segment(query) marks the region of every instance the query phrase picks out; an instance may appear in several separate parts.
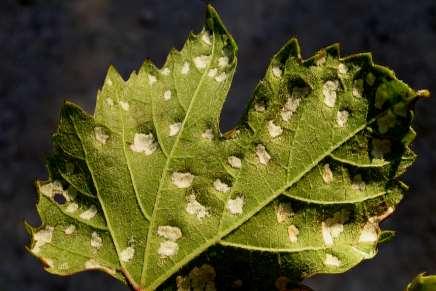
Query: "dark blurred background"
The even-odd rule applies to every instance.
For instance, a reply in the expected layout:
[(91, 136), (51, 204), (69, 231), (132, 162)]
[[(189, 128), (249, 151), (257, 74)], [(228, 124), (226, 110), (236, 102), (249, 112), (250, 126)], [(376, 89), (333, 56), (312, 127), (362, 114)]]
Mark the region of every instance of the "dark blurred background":
[[(109, 65), (113, 64), (126, 78), (132, 70), (138, 69), (144, 59), (149, 58), (161, 65), (171, 47), (180, 48), (191, 29), (199, 30), (204, 19), (205, 3), (198, 0), (131, 0), (127, 1), (97, 0), (52, 1), (48, 0), (2, 0), (0, 6), (0, 164), (0, 290), (8, 291), (17, 290), (41, 291), (56, 290), (126, 290), (128, 289), (101, 273), (86, 273), (67, 278), (59, 278), (44, 272), (39, 262), (25, 252), (24, 245), (29, 241), (23, 229), (23, 219), (39, 224), (34, 205), (36, 198), (32, 183), (36, 177), (45, 178), (44, 160), (50, 149), (50, 135), (55, 129), (61, 104), (66, 97), (83, 106), (89, 111), (93, 110), (96, 92), (101, 85)], [(399, 77), (417, 89), (427, 88), (436, 93), (436, 0), (350, 0), (338, 1), (286, 0), (218, 0), (213, 2), (239, 45), (239, 67), (222, 116), (222, 128), (229, 129), (237, 121), (256, 83), (263, 74), (270, 57), (290, 36), (297, 35), (301, 42), (304, 56), (308, 57), (318, 49), (334, 42), (342, 43), (343, 54), (371, 50), (377, 63), (389, 65)], [(384, 224), (385, 228), (398, 230), (398, 234), (394, 241), (381, 247), (379, 255), (373, 260), (365, 262), (346, 274), (331, 276), (318, 276), (307, 281), (317, 291), (349, 290), (356, 291), (400, 291), (413, 276), (424, 271), (436, 273), (436, 147), (436, 98), (418, 103), (415, 128), (419, 134), (414, 147), (420, 158), (404, 178), (412, 188), (393, 217)]]

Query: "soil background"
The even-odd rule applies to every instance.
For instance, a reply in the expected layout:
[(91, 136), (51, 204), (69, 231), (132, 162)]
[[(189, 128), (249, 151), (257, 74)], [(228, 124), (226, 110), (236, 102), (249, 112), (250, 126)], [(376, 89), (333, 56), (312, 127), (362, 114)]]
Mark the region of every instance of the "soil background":
[[(205, 2), (196, 0), (124, 0), (77, 0), (71, 1), (39, 0), (2, 0), (0, 4), (0, 259), (0, 290), (47, 291), (89, 291), (97, 289), (112, 291), (128, 290), (104, 274), (90, 272), (67, 278), (60, 278), (44, 272), (39, 262), (24, 251), (29, 239), (23, 229), (24, 218), (36, 226), (39, 222), (35, 209), (36, 195), (32, 185), (35, 178), (46, 178), (44, 161), (51, 148), (50, 137), (56, 126), (61, 105), (66, 98), (79, 104), (89, 111), (93, 110), (96, 92), (103, 82), (108, 65), (113, 64), (126, 78), (132, 70), (137, 70), (146, 57), (161, 65), (171, 47), (180, 48), (190, 30), (199, 30), (204, 19)], [(230, 129), (239, 118), (257, 82), (262, 76), (270, 58), (290, 36), (298, 36), (302, 46), (304, 57), (309, 57), (318, 49), (335, 42), (341, 42), (344, 54), (371, 50), (377, 63), (389, 65), (401, 79), (417, 89), (427, 88), (436, 93), (436, 0), (409, 1), (405, 0), (354, 0), (334, 1), (292, 0), (218, 0), (213, 2), (239, 45), (239, 66), (222, 117), (222, 129)], [(351, 290), (356, 291), (399, 291), (417, 274), (425, 271), (436, 274), (436, 98), (418, 103), (415, 129), (419, 133), (414, 148), (420, 157), (405, 178), (411, 189), (393, 217), (384, 224), (385, 228), (397, 230), (397, 236), (391, 243), (382, 245), (377, 258), (363, 263), (346, 274), (330, 276), (318, 276), (307, 281), (308, 285), (319, 291)]]

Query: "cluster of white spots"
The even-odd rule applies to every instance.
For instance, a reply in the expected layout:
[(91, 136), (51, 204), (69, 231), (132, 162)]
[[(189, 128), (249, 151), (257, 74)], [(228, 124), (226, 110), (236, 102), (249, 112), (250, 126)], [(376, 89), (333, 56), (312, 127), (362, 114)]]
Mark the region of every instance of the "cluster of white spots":
[(171, 180), (174, 185), (178, 188), (187, 188), (191, 186), (194, 178), (195, 176), (188, 172), (183, 173), (181, 172), (174, 172), (171, 177)]
[(107, 76), (105, 83), (106, 85), (110, 86), (114, 85), (113, 84), (112, 80), (108, 77)]
[(107, 105), (112, 106), (114, 105), (114, 102), (112, 98), (106, 98), (106, 100), (105, 101)]
[(152, 85), (157, 82), (157, 80), (156, 76), (149, 74), (148, 75), (148, 81), (149, 85)]
[(166, 101), (169, 101), (171, 99), (172, 95), (172, 94), (171, 90), (166, 90), (163, 95), (163, 99)]
[(205, 69), (208, 65), (210, 61), (210, 56), (202, 55), (200, 56), (194, 57), (193, 61), (194, 61), (195, 66), (199, 69)]
[(168, 68), (163, 68), (161, 72), (162, 75), (167, 76), (171, 73), (171, 70)]
[(63, 187), (61, 182), (57, 180), (55, 180), (55, 181), (41, 185), (39, 187), (39, 191), (44, 195), (50, 198), (53, 198), (55, 194), (57, 194), (58, 193), (63, 195), (64, 192)]
[(378, 159), (383, 159), (384, 155), (390, 153), (391, 151), (391, 144), (390, 140), (386, 139), (373, 139), (372, 142), (372, 148), (371, 153), (373, 158)]
[(208, 77), (212, 77), (211, 78), (215, 77), (218, 72), (218, 70), (214, 68), (215, 69), (210, 69), (208, 72)]
[(258, 144), (256, 147), (256, 154), (258, 158), (259, 163), (264, 164), (262, 165), (267, 165), (271, 158), (271, 157), (267, 151), (266, 150), (265, 146), (261, 144)]
[(366, 81), (369, 86), (373, 86), (375, 82), (376, 78), (374, 75), (374, 73), (373, 75), (370, 71), (370, 73), (368, 73), (366, 77)]
[(267, 122), (267, 129), (269, 133), (269, 135), (273, 138), (280, 136), (283, 132), (283, 129), (279, 126), (275, 124), (273, 120), (271, 120)]
[(256, 103), (254, 104), (255, 110), (255, 111), (260, 112), (264, 112), (266, 109), (264, 104)]
[(272, 68), (272, 72), (275, 77), (280, 78), (281, 78), (282, 74), (282, 70), (279, 68), (281, 67), (275, 66)]
[(200, 268), (194, 267), (191, 271), (187, 277), (179, 276), (176, 277), (176, 281), (177, 291), (189, 291), (193, 290), (198, 291), (203, 290), (212, 291), (216, 291), (215, 281), (216, 275), (215, 269), (211, 266), (207, 264), (203, 264)]
[(40, 230), (33, 235), (34, 245), (31, 251), (35, 253), (35, 254), (39, 252), (41, 247), (48, 243), (50, 243), (52, 240), (53, 235), (54, 227), (50, 226), (46, 226), (45, 228)]
[(325, 260), (324, 261), (324, 265), (334, 267), (340, 267), (342, 263), (337, 257), (330, 254), (326, 254)]
[(316, 66), (320, 66), (326, 63), (326, 58), (325, 54), (321, 54), (323, 55), (318, 55), (315, 61)]
[(225, 72), (221, 72), (219, 75), (215, 76), (215, 81), (219, 82), (220, 83), (224, 81), (225, 79), (226, 81), (227, 76)]
[(348, 72), (348, 68), (345, 64), (341, 63), (338, 66), (338, 72), (340, 75), (344, 75)]
[(206, 129), (201, 135), (202, 138), (210, 141), (214, 138), (213, 130), (211, 129)]
[(69, 226), (65, 228), (64, 232), (66, 235), (70, 235), (74, 233), (76, 229), (76, 226), (72, 224), (70, 225)]
[(353, 190), (360, 191), (364, 191), (366, 187), (366, 183), (363, 180), (361, 175), (359, 174), (358, 174), (354, 176), (352, 180), (352, 185), (351, 185)]
[(139, 153), (143, 153), (147, 156), (152, 154), (156, 151), (157, 147), (157, 143), (155, 142), (154, 137), (152, 133), (147, 134), (139, 133), (135, 133), (133, 144), (130, 145), (130, 149), (135, 152)]
[(85, 262), (85, 268), (88, 269), (102, 269), (103, 267), (94, 259), (89, 259), (89, 260)]
[(330, 107), (334, 107), (336, 102), (337, 95), (337, 91), (339, 86), (339, 84), (338, 80), (333, 80), (335, 81), (329, 80), (324, 83), (322, 90), (324, 98), (324, 102), (326, 106)]
[(230, 189), (229, 185), (221, 181), (220, 179), (216, 179), (213, 184), (213, 185), (215, 189), (216, 190), (220, 192), (226, 193), (230, 191)]
[(287, 101), (281, 110), (281, 116), (284, 121), (289, 121), (294, 113), (295, 113), (298, 107), (301, 100), (300, 98), (288, 98)]
[(178, 251), (179, 247), (176, 241), (182, 237), (182, 233), (180, 229), (181, 228), (170, 226), (160, 226), (159, 225), (157, 234), (161, 237), (162, 237), (167, 240), (160, 243), (160, 246), (158, 250), (158, 254), (163, 258), (164, 258), (176, 255)]
[(95, 139), (100, 143), (104, 145), (109, 137), (109, 136), (106, 132), (106, 130), (102, 127), (95, 127), (94, 129)]
[(244, 198), (243, 196), (238, 196), (233, 199), (229, 199), (226, 206), (231, 215), (239, 215), (243, 213), (243, 207), (245, 203)]
[(192, 215), (194, 215), (200, 220), (210, 215), (208, 209), (197, 200), (195, 195), (193, 194), (192, 194), (187, 197), (187, 201), (186, 208), (185, 207), (186, 212)]
[(228, 159), (228, 163), (229, 163), (231, 167), (239, 169), (242, 167), (242, 163), (241, 159), (235, 156), (229, 156)]
[(157, 232), (158, 236), (162, 237), (171, 241), (176, 241), (182, 237), (182, 232), (180, 228), (179, 227), (171, 226), (159, 226)]
[(344, 228), (343, 224), (349, 219), (349, 214), (347, 211), (343, 210), (344, 211), (336, 212), (333, 217), (329, 218), (322, 222), (321, 227), (322, 235), (324, 242), (326, 246), (332, 246), (334, 242), (334, 239), (338, 237), (343, 232)]
[(299, 230), (298, 229), (295, 225), (290, 225), (288, 228), (288, 238), (290, 242), (294, 243), (298, 241)]
[(224, 57), (220, 57), (218, 60), (218, 65), (220, 68), (224, 68), (224, 67), (228, 66), (229, 62), (229, 58), (226, 56), (222, 56)]
[(333, 182), (334, 178), (333, 173), (330, 168), (330, 165), (327, 163), (326, 163), (323, 168), (322, 174), (322, 178), (324, 182), (324, 183), (329, 184)]
[(205, 44), (210, 45), (211, 45), (211, 41), (209, 33), (206, 31), (202, 33), (201, 38), (201, 39)]
[(288, 203), (279, 203), (277, 207), (276, 208), (276, 218), (278, 223), (283, 223), (287, 221), (293, 214), (293, 211), (290, 204)]
[(355, 80), (353, 84), (352, 93), (354, 97), (362, 97), (363, 87), (363, 80), (361, 79), (357, 79), (359, 80)]
[(90, 219), (94, 218), (98, 211), (95, 205), (91, 205), (87, 210), (81, 213), (79, 217), (82, 219), (86, 220), (90, 220)]
[(126, 101), (120, 101), (118, 102), (121, 107), (124, 111), (129, 111), (129, 103)]
[(134, 256), (135, 252), (135, 249), (132, 247), (130, 246), (124, 249), (120, 252), (120, 260), (123, 262), (128, 262), (132, 260)]
[(94, 249), (99, 249), (101, 248), (103, 244), (103, 240), (102, 239), (97, 232), (94, 231), (93, 233), (92, 231), (90, 243), (91, 247), (96, 248)]
[(182, 124), (181, 122), (175, 122), (177, 123), (170, 124), (169, 127), (169, 136), (174, 136), (178, 134), (181, 128)]
[(349, 112), (345, 110), (342, 110), (337, 112), (337, 122), (338, 126), (342, 128), (345, 127), (346, 124), (348, 120), (349, 114)]
[(359, 238), (359, 242), (364, 243), (372, 243), (378, 241), (379, 233), (379, 228), (377, 224), (376, 223), (368, 222), (364, 225)]
[(69, 203), (65, 209), (66, 212), (69, 213), (73, 213), (77, 211), (79, 207), (77, 203), (73, 202), (71, 203)]
[(183, 75), (187, 75), (189, 73), (190, 69), (190, 64), (187, 62), (185, 62), (182, 67), (181, 72)]

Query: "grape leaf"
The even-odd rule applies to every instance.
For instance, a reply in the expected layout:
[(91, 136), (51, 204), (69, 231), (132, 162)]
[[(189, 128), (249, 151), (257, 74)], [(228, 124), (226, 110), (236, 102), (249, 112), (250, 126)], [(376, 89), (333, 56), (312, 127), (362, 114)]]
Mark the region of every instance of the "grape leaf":
[[(277, 274), (285, 274), (294, 282), (314, 274), (344, 272), (358, 263), (375, 255), (381, 232), (378, 224), (392, 213), (407, 188), (398, 178), (416, 158), (409, 146), (416, 135), (411, 127), (414, 103), (417, 99), (428, 95), (428, 91), (415, 91), (401, 81), (387, 68), (374, 64), (369, 53), (340, 58), (338, 44), (327, 47), (308, 60), (302, 59), (298, 42), (293, 38), (274, 56), (264, 78), (258, 83), (245, 115), (234, 129), (222, 135), (219, 128), (220, 113), (236, 68), (237, 45), (213, 8), (208, 6), (205, 28), (199, 33), (190, 35), (181, 51), (172, 50), (164, 66), (159, 69), (148, 61), (126, 81), (111, 67), (99, 95), (93, 117), (69, 101), (63, 105), (58, 129), (53, 138), (54, 150), (48, 161), (49, 180), (36, 182), (39, 199), (37, 208), (43, 223), (39, 228), (27, 227), (33, 238), (29, 250), (44, 262), (51, 273), (66, 275), (90, 269), (101, 270), (130, 285), (136, 290), (153, 290), (165, 284), (172, 290), (176, 278), (178, 290), (201, 287), (227, 289), (229, 278), (255, 275), (263, 281), (251, 280), (250, 290), (264, 290), (276, 285)], [(249, 272), (228, 265), (232, 260), (250, 264)], [(271, 264), (270, 270), (260, 270), (253, 262), (263, 260)], [(177, 275), (198, 264), (188, 276)], [(264, 280), (272, 271), (275, 275)], [(200, 283), (197, 276), (204, 274)]]
[(406, 291), (431, 291), (436, 289), (436, 276), (432, 275), (425, 275), (425, 273), (418, 275), (412, 282), (407, 285)]

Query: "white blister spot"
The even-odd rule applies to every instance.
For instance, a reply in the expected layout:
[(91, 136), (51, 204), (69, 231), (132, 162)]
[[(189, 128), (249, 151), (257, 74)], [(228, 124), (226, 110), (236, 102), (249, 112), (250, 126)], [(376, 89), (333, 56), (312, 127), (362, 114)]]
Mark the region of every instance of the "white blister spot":
[(216, 190), (220, 192), (226, 193), (230, 191), (230, 189), (229, 185), (221, 181), (220, 179), (216, 179), (213, 184), (213, 185), (215, 189)]
[(325, 244), (327, 246), (332, 246), (335, 238), (339, 237), (342, 232), (343, 232), (344, 228), (343, 224), (349, 219), (349, 215), (347, 211), (343, 210), (334, 214), (335, 215), (331, 218), (326, 219), (321, 225), (322, 236)]
[(102, 239), (98, 234), (98, 233), (94, 231), (91, 235), (91, 238), (90, 243), (91, 247), (96, 248), (94, 249), (99, 249), (101, 248), (103, 244), (103, 240)]
[(225, 79), (226, 81), (227, 76), (225, 72), (221, 72), (218, 76), (215, 77), (215, 80), (220, 83), (224, 81)]
[(163, 95), (163, 99), (166, 101), (170, 100), (172, 96), (172, 94), (171, 90), (166, 90)]
[(359, 174), (358, 174), (354, 176), (352, 180), (352, 189), (358, 191), (364, 191), (366, 187), (366, 183), (363, 180), (361, 175)]
[(214, 137), (214, 135), (212, 129), (207, 129), (202, 133), (201, 137), (204, 139), (211, 141)]
[(119, 101), (119, 104), (124, 111), (129, 111), (129, 103), (126, 101)]
[(354, 97), (362, 97), (363, 87), (364, 83), (362, 79), (357, 79), (359, 80), (355, 80), (353, 86), (352, 93)]
[(266, 110), (265, 105), (259, 103), (255, 103), (254, 108), (255, 106), (255, 111), (258, 112), (264, 112)]
[(113, 106), (114, 104), (114, 102), (112, 98), (108, 98), (105, 100), (107, 105), (109, 106)]
[(364, 225), (359, 238), (359, 242), (364, 243), (372, 243), (378, 241), (379, 233), (379, 228), (377, 224), (376, 223), (368, 222)]
[(229, 58), (226, 56), (222, 56), (224, 57), (220, 57), (218, 60), (218, 65), (221, 69), (222, 68), (226, 67), (229, 63)]
[(112, 80), (108, 77), (107, 76), (105, 83), (106, 85), (110, 86), (114, 85), (113, 84)]
[(272, 72), (275, 77), (280, 78), (281, 78), (282, 74), (282, 70), (277, 66), (275, 66), (272, 68)]
[(161, 72), (162, 75), (167, 76), (171, 73), (171, 70), (168, 68), (163, 68)]
[(327, 162), (323, 167), (322, 178), (324, 182), (324, 183), (329, 184), (333, 182), (334, 178), (333, 173), (330, 168), (330, 166)]
[(338, 111), (337, 114), (337, 122), (338, 126), (342, 128), (345, 127), (348, 120), (349, 114), (349, 112), (345, 110), (341, 111)]
[(193, 59), (195, 66), (199, 69), (205, 69), (208, 65), (210, 61), (210, 56), (202, 55), (200, 56), (198, 56)]
[(64, 231), (66, 235), (70, 235), (74, 233), (76, 229), (76, 226), (72, 224), (65, 228), (65, 231)]
[(244, 199), (242, 196), (238, 196), (233, 199), (229, 199), (226, 206), (231, 215), (239, 215), (243, 213), (243, 207), (245, 203)]
[(157, 82), (157, 80), (156, 76), (149, 74), (148, 77), (148, 81), (149, 85), (152, 85)]
[(94, 259), (89, 259), (89, 260), (85, 262), (85, 268), (88, 269), (100, 269), (105, 271), (110, 274), (114, 275), (116, 273), (115, 270), (111, 269), (107, 267), (103, 266)]
[(158, 236), (159, 236), (171, 241), (176, 241), (182, 237), (182, 232), (180, 228), (179, 227), (171, 226), (159, 226), (157, 232)]
[(178, 172), (174, 172), (171, 177), (171, 180), (174, 185), (178, 188), (187, 188), (191, 186), (194, 178), (195, 176), (188, 172), (184, 173)]
[(186, 212), (192, 215), (195, 215), (198, 219), (202, 219), (208, 216), (209, 216), (209, 212), (207, 208), (199, 202), (197, 200), (195, 195), (193, 194), (192, 194), (187, 197)]
[(187, 62), (185, 62), (182, 67), (181, 72), (183, 75), (187, 75), (189, 73), (190, 69), (190, 64)]
[(218, 71), (217, 69), (210, 69), (208, 72), (208, 76), (212, 78), (216, 76)]
[(73, 202), (71, 203), (69, 203), (65, 210), (68, 213), (73, 213), (77, 211), (78, 209), (79, 208), (77, 203)]
[(267, 129), (269, 133), (269, 135), (273, 138), (280, 136), (283, 132), (283, 129), (279, 126), (275, 124), (273, 120), (269, 120), (267, 124)]
[(211, 43), (210, 34), (206, 31), (202, 33), (201, 39), (205, 44), (210, 45), (211, 45)]
[(91, 205), (87, 210), (82, 213), (81, 213), (79, 217), (85, 220), (89, 220), (93, 218), (94, 218), (98, 211), (95, 205)]
[(100, 127), (95, 127), (94, 129), (95, 139), (100, 143), (104, 145), (109, 137), (109, 136), (106, 132), (104, 128)]
[(344, 75), (348, 72), (348, 68), (345, 64), (341, 63), (338, 66), (338, 72), (340, 75)]
[(318, 55), (316, 60), (315, 61), (316, 66), (320, 66), (326, 63), (326, 59), (325, 55)]
[(229, 157), (228, 158), (228, 163), (229, 163), (231, 167), (236, 168), (238, 169), (242, 167), (242, 163), (241, 159), (235, 156), (231, 156)]
[(160, 243), (160, 246), (158, 250), (158, 254), (163, 258), (164, 258), (176, 255), (178, 251), (179, 247), (177, 243), (172, 241), (165, 241)]
[(41, 185), (39, 185), (39, 191), (44, 195), (50, 198), (53, 198), (56, 193), (60, 193), (61, 194), (64, 192), (63, 187), (61, 182), (57, 180), (55, 180), (55, 181)]
[(293, 214), (293, 211), (290, 204), (288, 203), (279, 203), (277, 207), (276, 208), (276, 218), (278, 223), (283, 223), (287, 221)]
[(154, 137), (152, 133), (146, 134), (140, 133), (136, 133), (134, 137), (134, 143), (130, 145), (130, 149), (135, 152), (139, 153), (143, 153), (147, 156), (152, 154), (156, 151), (157, 147), (157, 143), (155, 142)]
[(297, 99), (292, 98), (288, 98), (287, 101), (281, 110), (281, 116), (284, 121), (289, 121), (294, 113), (295, 113), (298, 107), (301, 100), (300, 98), (295, 98)]
[(295, 225), (290, 225), (288, 228), (288, 238), (290, 242), (294, 243), (298, 241), (299, 230), (298, 229)]
[(50, 243), (52, 240), (53, 235), (54, 227), (50, 226), (46, 226), (45, 229), (42, 229), (35, 233), (34, 233), (33, 237), (34, 243), (34, 247), (32, 248), (32, 252), (36, 253), (35, 254), (39, 252), (41, 247), (48, 243)]
[(336, 267), (340, 267), (342, 263), (341, 262), (337, 257), (330, 254), (326, 254), (325, 260), (324, 261), (324, 265), (329, 266)]
[(177, 123), (170, 124), (169, 127), (169, 136), (174, 136), (178, 134), (180, 130), (182, 125), (181, 122), (175, 122)]
[(264, 145), (260, 144), (259, 143), (256, 147), (256, 154), (258, 158), (260, 164), (267, 165), (271, 158), (271, 157), (267, 151), (266, 150)]
[(322, 89), (323, 94), (324, 98), (324, 103), (329, 107), (334, 107), (336, 102), (337, 95), (337, 91), (339, 86), (339, 84), (338, 80), (333, 81), (329, 80), (330, 81), (325, 82)]
[(121, 251), (120, 256), (120, 260), (123, 262), (128, 262), (132, 260), (134, 256), (135, 252), (135, 249), (132, 247), (130, 246)]

